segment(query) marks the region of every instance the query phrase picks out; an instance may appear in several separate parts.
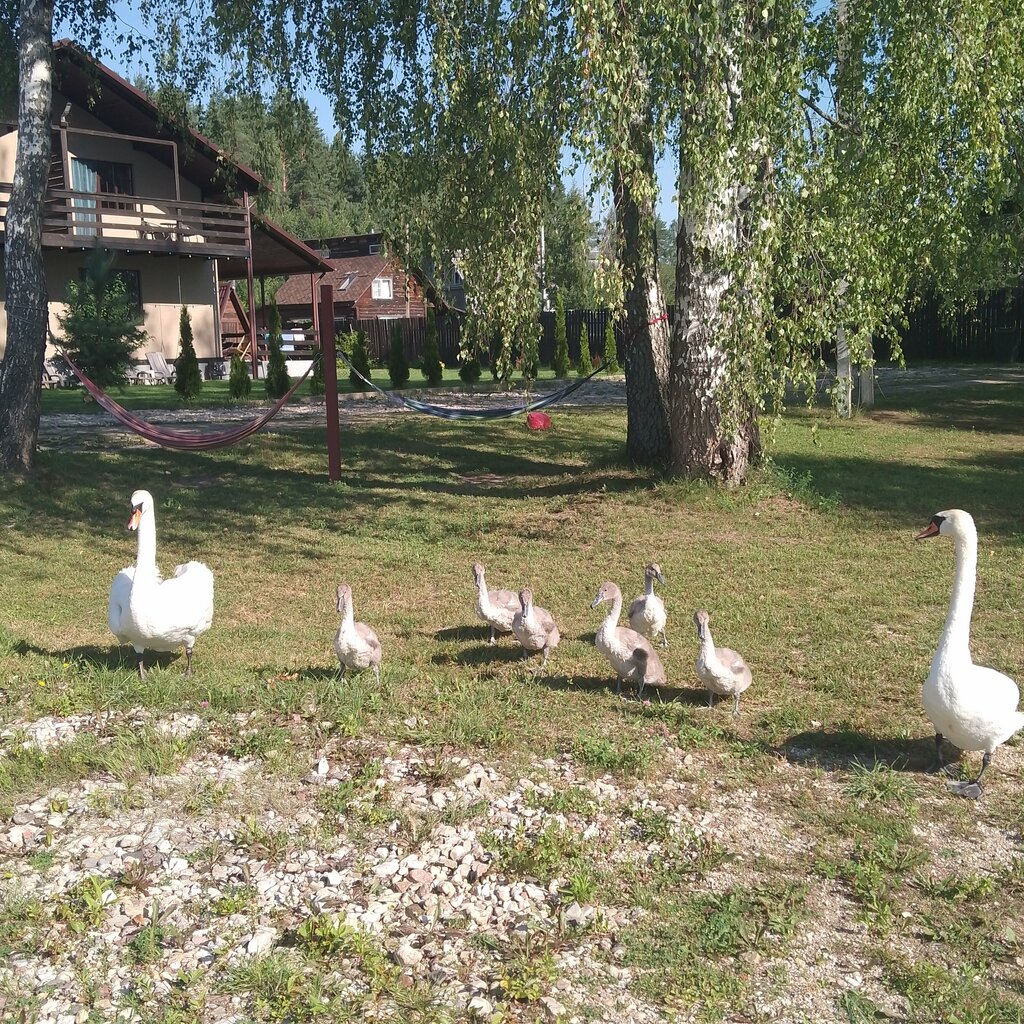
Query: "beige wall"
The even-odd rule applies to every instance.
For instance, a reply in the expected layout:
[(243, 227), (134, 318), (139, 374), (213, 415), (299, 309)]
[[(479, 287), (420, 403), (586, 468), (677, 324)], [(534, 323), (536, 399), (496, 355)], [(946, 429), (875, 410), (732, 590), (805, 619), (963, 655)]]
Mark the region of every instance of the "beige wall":
[[(183, 303), (189, 306), (197, 355), (200, 359), (220, 356), (215, 263), (210, 260), (173, 256), (117, 253), (115, 268), (139, 270), (147, 342), (136, 351), (136, 359), (144, 361), (146, 351), (160, 351), (170, 360), (178, 356), (180, 307)], [(69, 116), (68, 154), (132, 164), (135, 195), (158, 201), (141, 204), (143, 216), (158, 226), (164, 211), (158, 200), (175, 198), (174, 171), (152, 156), (135, 148), (130, 141), (74, 134), (74, 128), (105, 131), (107, 126), (82, 107), (73, 106)], [(44, 253), (50, 302), (50, 328), (59, 336), (57, 314), (63, 310), (62, 299), (69, 281), (77, 279), (89, 253), (46, 249)], [(0, 181), (9, 183), (13, 179), (17, 137), (16, 131), (0, 137)], [(117, 235), (118, 211), (98, 210), (105, 234)], [(198, 202), (202, 199), (200, 187), (189, 181), (180, 180), (181, 200)], [(6, 309), (0, 306), (0, 356), (5, 348), (7, 331)], [(66, 99), (55, 92), (52, 104), (56, 117), (65, 108)], [(138, 237), (138, 212), (133, 215), (133, 227), (122, 232), (127, 237)], [(0, 275), (0, 303), (5, 297), (5, 283)]]
[[(155, 256), (117, 254), (115, 268), (138, 270), (147, 341), (135, 353), (135, 358), (143, 362), (147, 351), (161, 351), (171, 360), (179, 354), (179, 321), (181, 304), (186, 304), (190, 311), (196, 352), (199, 359), (219, 357), (220, 351), (216, 319), (217, 294), (214, 261), (174, 256)], [(56, 299), (65, 295), (68, 282), (79, 278), (79, 270), (86, 262), (88, 252), (48, 251), (44, 253), (47, 271), (47, 286), (50, 297), (50, 325), (55, 335), (61, 335), (56, 316), (65, 309), (63, 302)], [(0, 356), (6, 344), (7, 324), (6, 309), (0, 305)], [(4, 281), (0, 278), (0, 303), (5, 299)]]

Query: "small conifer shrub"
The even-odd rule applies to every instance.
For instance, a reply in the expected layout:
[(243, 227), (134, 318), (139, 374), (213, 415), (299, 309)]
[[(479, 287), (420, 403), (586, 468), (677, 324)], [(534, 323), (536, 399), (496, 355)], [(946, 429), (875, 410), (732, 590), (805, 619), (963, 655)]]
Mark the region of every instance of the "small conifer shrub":
[(187, 306), (183, 305), (180, 312), (180, 353), (175, 365), (176, 370), (174, 387), (180, 397), (186, 401), (190, 401), (197, 397), (203, 385), (202, 375), (195, 350), (190, 316)]
[(578, 376), (583, 377), (588, 376), (593, 370), (593, 363), (590, 349), (589, 336), (586, 324), (581, 324), (580, 339), (580, 354), (577, 371)]
[[(371, 376), (371, 366), (366, 341), (365, 331), (356, 332), (352, 343), (350, 359), (353, 369), (368, 380)], [(363, 391), (368, 389), (368, 385), (354, 372), (350, 370), (349, 375), (350, 383), (355, 390)]]
[(249, 374), (247, 363), (237, 351), (231, 356), (229, 379), (229, 392), (232, 398), (238, 400), (248, 397), (251, 391), (252, 384)]
[(401, 329), (397, 323), (392, 328), (391, 333), (388, 366), (389, 377), (394, 388), (402, 388), (408, 382), (410, 374), (410, 367), (406, 356), (404, 338)]
[(555, 344), (554, 348), (553, 365), (554, 374), (558, 378), (564, 378), (568, 376), (571, 368), (567, 336), (565, 309), (560, 291), (556, 297), (556, 303), (554, 329)]
[(421, 373), (431, 386), (436, 386), (440, 384), (443, 378), (443, 367), (439, 356), (438, 338), (435, 311), (430, 306), (427, 310), (424, 349), (421, 364)]
[(617, 359), (617, 349), (615, 331), (613, 319), (609, 317), (605, 330), (604, 343), (603, 368), (609, 373), (618, 373), (622, 371)]

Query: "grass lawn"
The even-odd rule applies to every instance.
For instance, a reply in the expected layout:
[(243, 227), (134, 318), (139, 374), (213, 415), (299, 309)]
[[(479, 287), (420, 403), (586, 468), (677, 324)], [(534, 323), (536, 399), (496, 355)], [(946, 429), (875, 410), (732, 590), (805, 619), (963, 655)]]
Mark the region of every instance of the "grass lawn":
[[(253, 382), (250, 398), (237, 402), (230, 397), (227, 380), (204, 381), (201, 392), (193, 402), (185, 404), (171, 385), (131, 385), (122, 389), (112, 389), (111, 394), (123, 407), (131, 410), (150, 409), (173, 409), (195, 407), (212, 407), (236, 404), (254, 404), (266, 402), (264, 383), (262, 379)], [(84, 401), (85, 392), (82, 387), (66, 389), (47, 389), (42, 392), (42, 410), (43, 414), (66, 413), (97, 413), (102, 411), (93, 401)], [(443, 370), (442, 387), (465, 387), (455, 368)], [(388, 372), (385, 368), (372, 370), (371, 379), (383, 389), (392, 389)], [(429, 387), (419, 370), (411, 369), (407, 389)], [(339, 393), (345, 394), (356, 390), (351, 386), (347, 373), (338, 372)], [(475, 387), (481, 388), (493, 386), (494, 382), (489, 372), (485, 372)], [(543, 368), (538, 379), (544, 381), (554, 380), (553, 370)], [(297, 391), (296, 398), (309, 396), (309, 384), (307, 380)], [(522, 387), (522, 381), (517, 374), (510, 383)]]
[[(935, 511), (959, 506), (973, 512), (981, 534), (974, 659), (1024, 680), (1024, 387), (1008, 383), (935, 395), (843, 423), (817, 412), (797, 412), (778, 427), (768, 468), (737, 493), (655, 479), (622, 465), (624, 411), (556, 411), (553, 432), (533, 435), (518, 422), (452, 424), (408, 417), (361, 423), (342, 434), (344, 481), (328, 484), (323, 430), (263, 434), (236, 450), (184, 455), (152, 449), (44, 454), (38, 473), (0, 493), (0, 714), (10, 730), (0, 762), (0, 813), (10, 815), (38, 800), (55, 819), (22, 847), (0, 846), (7, 910), (0, 903), (0, 1003), (33, 1019), (44, 999), (31, 971), (49, 963), (64, 970), (85, 1009), (145, 1007), (143, 1020), (212, 1020), (231, 997), (249, 1020), (532, 1021), (555, 1017), (554, 996), (576, 1020), (1016, 1022), (1024, 1021), (1024, 744), (998, 751), (981, 802), (956, 801), (927, 770), (934, 747), (919, 695), (951, 595), (953, 545), (912, 541)], [(101, 954), (105, 903), (67, 892), (67, 871), (86, 863), (89, 831), (136, 831), (157, 822), (193, 871), (223, 879), (242, 849), (285, 876), (304, 854), (360, 874), (364, 904), (384, 887), (372, 864), (421, 849), (447, 828), (475, 835), (504, 884), (533, 880), (548, 894), (514, 925), (384, 914), (377, 930), (346, 929), (319, 904), (266, 896), (252, 876), (179, 904), (132, 949), (144, 981), (108, 992), (124, 950)], [(106, 629), (106, 597), (115, 572), (135, 559), (127, 498), (138, 487), (156, 495), (160, 565), (201, 558), (216, 572), (215, 625), (196, 645), (194, 678), (181, 678), (182, 658), (162, 656), (143, 684)], [(589, 604), (605, 578), (633, 597), (651, 558), (663, 568), (670, 646), (663, 656), (671, 686), (646, 705), (613, 695), (614, 676), (592, 644), (601, 613)], [(546, 676), (532, 679), (509, 638), (492, 648), (475, 615), (471, 565), (483, 560), (491, 587), (529, 585), (563, 631)], [(742, 651), (755, 675), (735, 720), (724, 703), (709, 711), (694, 674), (694, 609), (708, 608), (716, 642)], [(383, 676), (336, 681), (334, 591), (339, 581), (353, 585), (356, 617), (373, 625), (384, 645)], [(183, 936), (234, 928), (212, 960), (182, 965)], [(21, 741), (44, 715), (79, 728), (74, 738), (43, 751)], [(269, 922), (279, 939), (264, 959), (229, 956), (240, 937)], [(403, 972), (389, 954), (408, 935), (425, 950), (422, 971)], [(452, 993), (477, 977), (490, 1012), (454, 1008)], [(92, 875), (123, 899), (126, 869), (101, 863)], [(320, 756), (344, 769), (335, 789), (308, 780)], [(461, 956), (457, 967), (425, 971), (445, 942)], [(573, 902), (596, 909), (584, 927), (565, 924)], [(187, 737), (161, 730), (185, 715), (197, 716)], [(466, 797), (467, 765), (491, 773)], [(134, 388), (148, 402), (173, 390)], [(68, 396), (45, 393), (46, 412)]]

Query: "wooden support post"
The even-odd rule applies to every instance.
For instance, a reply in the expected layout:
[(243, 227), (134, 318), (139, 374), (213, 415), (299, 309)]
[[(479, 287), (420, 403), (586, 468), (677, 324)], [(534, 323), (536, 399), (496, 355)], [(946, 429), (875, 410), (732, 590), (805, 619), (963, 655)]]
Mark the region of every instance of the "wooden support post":
[(253, 242), (252, 217), (248, 192), (243, 192), (243, 203), (246, 213), (246, 244), (248, 255), (246, 262), (248, 299), (249, 330), (250, 353), (252, 365), (252, 379), (257, 380), (259, 367), (255, 312), (255, 296), (253, 262)]
[(325, 284), (320, 288), (320, 346), (323, 363), (326, 409), (328, 459), (329, 479), (333, 482), (340, 480), (341, 471), (340, 460), (340, 439), (335, 336), (334, 295), (333, 285)]

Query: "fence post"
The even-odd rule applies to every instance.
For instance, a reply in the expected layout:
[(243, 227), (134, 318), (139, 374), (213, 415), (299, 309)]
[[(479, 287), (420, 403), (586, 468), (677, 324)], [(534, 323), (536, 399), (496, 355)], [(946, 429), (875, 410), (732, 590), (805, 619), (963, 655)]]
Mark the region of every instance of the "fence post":
[(323, 363), (325, 390), (329, 479), (333, 482), (340, 480), (340, 436), (337, 379), (337, 365), (335, 343), (334, 289), (332, 285), (326, 284), (320, 288), (320, 312), (319, 319), (321, 356)]

